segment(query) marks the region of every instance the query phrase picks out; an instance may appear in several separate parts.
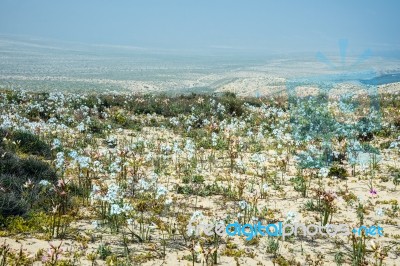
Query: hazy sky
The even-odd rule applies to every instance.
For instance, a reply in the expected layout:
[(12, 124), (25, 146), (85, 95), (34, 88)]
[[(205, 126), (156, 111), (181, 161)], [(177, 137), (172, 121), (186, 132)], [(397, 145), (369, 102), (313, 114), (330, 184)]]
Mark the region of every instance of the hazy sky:
[(23, 35), (67, 41), (88, 43), (126, 45), (151, 48), (197, 50), (266, 51), (272, 52), (337, 51), (338, 39), (348, 39), (350, 48), (356, 52), (368, 48), (375, 50), (400, 50), (400, 15), (399, 17), (400, 1), (323, 1), (319, 0), (311, 1), (282, 1), (188, 0), (184, 1), (170, 0), (117, 1), (87, 0), (70, 0), (66, 1), (44, 0), (0, 0), (0, 34), (11, 35)]

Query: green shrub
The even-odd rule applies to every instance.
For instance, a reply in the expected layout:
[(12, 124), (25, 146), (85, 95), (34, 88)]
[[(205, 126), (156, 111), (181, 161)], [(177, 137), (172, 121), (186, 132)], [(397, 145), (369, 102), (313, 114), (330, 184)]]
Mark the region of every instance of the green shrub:
[(88, 126), (88, 130), (90, 133), (97, 134), (102, 134), (104, 130), (107, 127), (98, 119), (92, 119)]
[[(15, 192), (10, 192), (12, 193), (0, 193), (0, 215), (6, 217), (14, 215), (22, 215), (26, 213), (28, 209), (28, 205), (26, 201), (22, 200), (21, 201), (20, 194)], [(0, 175), (0, 180), (3, 179), (2, 175), (1, 177)]]
[[(25, 159), (21, 159), (9, 152), (6, 152), (0, 147), (0, 154), (6, 154), (2, 157), (0, 157), (0, 183), (4, 191), (0, 195), (0, 215), (6, 217), (12, 215), (23, 215), (32, 208), (36, 208), (40, 209), (49, 210), (51, 206), (49, 195), (55, 191), (42, 194), (43, 186), (38, 183), (42, 180), (47, 180), (51, 184), (55, 184), (57, 177), (55, 172), (48, 163), (44, 162), (32, 157)], [(23, 186), (30, 182), (31, 186), (28, 190)]]
[(24, 131), (16, 131), (11, 134), (11, 136), (12, 140), (16, 142), (18, 145), (18, 149), (22, 152), (27, 154), (38, 155), (48, 158), (49, 158), (51, 154), (51, 150), (49, 145), (39, 139), (39, 137), (28, 132)]
[(241, 99), (237, 98), (235, 94), (231, 92), (226, 92), (221, 98), (221, 102), (226, 108), (226, 110), (229, 114), (237, 116), (240, 116), (244, 113), (243, 102)]
[(16, 156), (8, 152), (6, 153), (0, 149), (0, 153), (5, 153), (4, 157), (0, 159), (1, 166), (0, 167), (0, 174), (5, 175), (11, 175), (16, 177), (15, 180), (18, 184), (24, 183), (29, 179), (34, 182), (39, 181), (43, 179), (53, 182), (57, 180), (57, 177), (55, 172), (48, 163), (39, 160), (33, 157), (30, 157), (26, 159), (20, 159)]
[(348, 175), (347, 170), (342, 167), (338, 165), (333, 165), (329, 170), (328, 176), (331, 177), (336, 177), (340, 179), (346, 179)]
[(307, 193), (307, 184), (306, 179), (302, 176), (295, 176), (297, 177), (291, 179), (289, 180), (293, 183), (294, 189), (294, 190), (301, 193), (303, 197), (306, 197)]
[(102, 260), (106, 260), (106, 258), (112, 254), (111, 248), (110, 247), (103, 244), (99, 245), (99, 246), (97, 250), (98, 255), (99, 253), (99, 258)]

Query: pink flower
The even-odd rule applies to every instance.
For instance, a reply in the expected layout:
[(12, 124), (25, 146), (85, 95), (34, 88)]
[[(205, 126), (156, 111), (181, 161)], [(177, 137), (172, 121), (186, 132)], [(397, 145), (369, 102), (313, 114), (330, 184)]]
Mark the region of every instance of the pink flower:
[(371, 188), (369, 193), (371, 193), (369, 194), (373, 197), (377, 196), (377, 191), (373, 188)]

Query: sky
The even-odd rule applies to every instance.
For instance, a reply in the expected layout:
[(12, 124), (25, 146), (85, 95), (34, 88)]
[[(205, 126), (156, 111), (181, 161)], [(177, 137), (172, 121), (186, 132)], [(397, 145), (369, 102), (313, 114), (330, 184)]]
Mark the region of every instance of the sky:
[(400, 9), (400, 1), (391, 0), (381, 1), (346, 1), (342, 0), (328, 1), (306, 0), (302, 1), (220, 0), (145, 0), (141, 1), (71, 0), (65, 1), (43, 0), (0, 0), (0, 34), (8, 36), (25, 36), (80, 43), (132, 46), (133, 47), (190, 51), (235, 51), (239, 52), (254, 51), (277, 53), (287, 53), (323, 51), (327, 52), (337, 50), (339, 40), (348, 39), (350, 51), (358, 52), (367, 49), (378, 51), (400, 50), (400, 17), (398, 13)]

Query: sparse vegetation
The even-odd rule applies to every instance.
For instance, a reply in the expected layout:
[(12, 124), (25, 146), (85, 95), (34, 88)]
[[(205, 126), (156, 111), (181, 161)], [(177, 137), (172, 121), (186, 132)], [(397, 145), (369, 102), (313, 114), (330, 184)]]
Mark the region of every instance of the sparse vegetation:
[[(0, 94), (0, 221), (0, 235), (9, 239), (33, 238), (37, 241), (59, 241), (48, 248), (30, 256), (13, 249), (6, 243), (0, 247), (0, 264), (29, 265), (35, 261), (41, 261), (47, 265), (79, 265), (77, 261), (91, 265), (132, 265), (164, 259), (177, 253), (179, 259), (191, 264), (217, 265), (221, 262), (238, 263), (241, 259), (259, 261), (267, 256), (274, 265), (321, 265), (326, 262), (334, 262), (338, 265), (376, 263), (392, 262), (390, 255), (398, 249), (398, 243), (385, 236), (379, 239), (380, 243), (370, 247), (365, 236), (350, 237), (348, 241), (337, 239), (339, 250), (331, 254), (310, 254), (306, 252), (313, 244), (293, 236), (284, 240), (281, 236), (265, 238), (258, 236), (249, 241), (215, 235), (188, 234), (188, 224), (198, 225), (207, 222), (263, 224), (294, 221), (319, 224), (346, 223), (357, 215), (358, 219), (350, 226), (398, 224), (400, 210), (395, 200), (398, 183), (398, 166), (384, 167), (388, 161), (396, 161), (400, 157), (398, 136), (400, 132), (392, 115), (382, 115), (382, 127), (377, 127), (374, 113), (354, 124), (338, 120), (326, 95), (289, 99), (283, 95), (273, 98), (244, 98), (231, 93), (216, 95), (191, 94), (173, 97), (166, 95), (145, 95), (34, 93), (6, 90)], [(380, 95), (381, 114), (387, 114), (394, 108), (393, 95)], [(63, 247), (62, 241), (68, 242), (68, 252)], [(385, 200), (377, 200), (385, 191)], [(351, 105), (347, 98), (342, 107)], [(384, 148), (389, 156), (379, 152)], [(296, 248), (301, 240), (301, 251)], [(284, 256), (294, 251), (295, 256)]]

